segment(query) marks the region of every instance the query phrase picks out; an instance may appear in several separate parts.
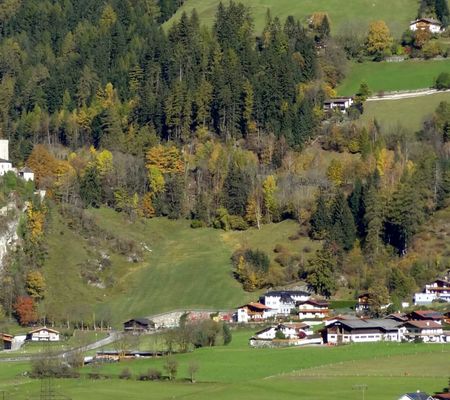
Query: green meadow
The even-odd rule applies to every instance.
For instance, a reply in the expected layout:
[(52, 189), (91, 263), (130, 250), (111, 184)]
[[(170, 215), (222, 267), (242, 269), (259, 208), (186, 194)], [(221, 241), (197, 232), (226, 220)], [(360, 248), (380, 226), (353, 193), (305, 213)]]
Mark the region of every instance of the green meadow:
[(365, 81), (374, 95), (383, 91), (412, 90), (432, 87), (437, 76), (442, 72), (450, 72), (450, 60), (429, 60), (425, 61), (413, 60), (409, 60), (401, 62), (374, 62), (352, 63), (347, 76), (337, 88), (338, 95), (354, 95), (357, 91), (361, 83)]
[[(338, 347), (317, 347), (270, 349), (250, 349), (247, 343), (251, 330), (235, 331), (232, 343), (226, 347), (205, 348), (186, 354), (175, 355), (179, 365), (177, 380), (173, 382), (140, 382), (135, 380), (135, 376), (153, 367), (163, 371), (164, 359), (152, 359), (129, 361), (105, 365), (94, 370), (110, 377), (108, 379), (92, 380), (86, 377), (93, 367), (83, 367), (81, 379), (74, 380), (54, 380), (54, 387), (56, 391), (75, 400), (109, 400), (126, 398), (136, 400), (144, 398), (159, 399), (256, 399), (306, 399), (329, 400), (331, 390), (334, 398), (345, 400), (361, 399), (362, 394), (357, 385), (367, 385), (366, 400), (392, 400), (407, 392), (422, 390), (432, 394), (447, 385), (450, 368), (448, 361), (450, 350), (449, 345), (437, 345), (385, 343), (350, 345)], [(4, 390), (13, 399), (24, 400), (39, 393), (39, 382), (22, 376), (29, 366), (22, 364), (4, 364), (0, 365), (0, 390)], [(188, 382), (188, 366), (194, 360), (199, 366), (195, 385)], [(125, 367), (133, 373), (133, 380), (121, 380), (117, 377)]]
[[(264, 225), (260, 230), (253, 228), (243, 232), (228, 232), (208, 228), (192, 229), (188, 220), (173, 221), (163, 218), (130, 222), (121, 214), (107, 209), (91, 210), (99, 226), (120, 237), (132, 239), (146, 246), (142, 261), (138, 263), (128, 262), (125, 257), (115, 256), (111, 258), (112, 264), (108, 272), (114, 281), (112, 287), (103, 289), (84, 283), (79, 270), (98, 250), (55, 217), (49, 235), (49, 256), (44, 268), (47, 285), (46, 302), (53, 304), (73, 304), (76, 309), (89, 310), (99, 319), (103, 313), (109, 313), (116, 325), (127, 318), (145, 316), (170, 310), (199, 308), (214, 309), (230, 309), (258, 297), (259, 293), (246, 293), (232, 275), (231, 254), (241, 246), (262, 249), (273, 259), (276, 255), (273, 251), (276, 244), (280, 243), (293, 252), (302, 253), (305, 248), (304, 256), (309, 258), (320, 244), (302, 236), (293, 240), (287, 239), (298, 232), (299, 224), (293, 221)], [(92, 309), (92, 304), (97, 304), (97, 309)]]
[[(399, 38), (408, 26), (410, 20), (415, 18), (417, 11), (417, 0), (398, 0), (394, 1), (378, 0), (349, 0), (345, 2), (338, 0), (240, 0), (240, 2), (249, 7), (254, 19), (256, 33), (262, 32), (266, 19), (267, 11), (270, 10), (272, 16), (277, 16), (284, 20), (290, 14), (306, 23), (309, 16), (315, 12), (326, 12), (330, 15), (332, 32), (336, 33), (350, 21), (355, 25), (360, 26), (362, 30), (366, 30), (370, 22), (376, 20), (384, 20), (388, 25), (395, 36)], [(195, 8), (201, 21), (208, 26), (213, 24), (217, 6), (221, 0), (187, 0), (177, 12), (164, 26), (169, 27), (174, 20), (178, 20), (183, 12), (189, 13)]]
[(376, 119), (386, 133), (397, 129), (401, 126), (407, 129), (412, 133), (421, 129), (423, 125), (424, 120), (435, 111), (440, 102), (445, 101), (450, 102), (450, 93), (446, 92), (420, 97), (395, 100), (372, 101), (364, 103), (364, 112), (360, 120), (363, 123), (367, 123)]

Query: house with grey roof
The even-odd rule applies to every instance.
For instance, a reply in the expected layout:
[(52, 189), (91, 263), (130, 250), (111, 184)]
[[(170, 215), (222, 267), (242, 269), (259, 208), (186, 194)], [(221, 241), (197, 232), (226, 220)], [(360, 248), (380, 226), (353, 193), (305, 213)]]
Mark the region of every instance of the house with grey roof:
[(401, 342), (405, 329), (402, 322), (397, 321), (390, 319), (347, 319), (337, 320), (326, 327), (326, 341), (331, 344), (358, 343), (384, 341)]

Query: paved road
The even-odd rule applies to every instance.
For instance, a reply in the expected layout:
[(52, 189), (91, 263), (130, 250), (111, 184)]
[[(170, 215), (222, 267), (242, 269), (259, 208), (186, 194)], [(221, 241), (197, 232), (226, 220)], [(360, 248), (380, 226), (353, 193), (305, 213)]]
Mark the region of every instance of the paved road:
[(382, 97), (377, 96), (373, 96), (367, 99), (368, 102), (375, 101), (400, 100), (401, 99), (421, 97), (435, 94), (439, 93), (443, 93), (450, 92), (450, 90), (440, 90), (427, 88), (429, 89), (426, 89), (415, 91), (395, 92), (387, 93)]

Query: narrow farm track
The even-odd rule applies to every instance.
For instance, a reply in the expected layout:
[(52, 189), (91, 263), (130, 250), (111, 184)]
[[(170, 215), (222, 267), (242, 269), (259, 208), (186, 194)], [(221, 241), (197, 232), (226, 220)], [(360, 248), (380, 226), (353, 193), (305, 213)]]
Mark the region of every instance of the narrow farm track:
[[(107, 337), (99, 340), (95, 342), (89, 344), (85, 346), (78, 347), (69, 349), (56, 354), (55, 357), (60, 357), (65, 358), (76, 352), (85, 352), (97, 349), (112, 343), (120, 339), (122, 333), (117, 331), (111, 331)], [(35, 355), (23, 356), (14, 356), (6, 358), (0, 358), (0, 363), (9, 362), (26, 362), (40, 357), (40, 353)]]
[(450, 89), (444, 90), (440, 90), (429, 88), (413, 91), (393, 92), (389, 92), (381, 96), (372, 96), (367, 99), (368, 102), (378, 101), (397, 100), (427, 96), (435, 94), (442, 93), (450, 92)]

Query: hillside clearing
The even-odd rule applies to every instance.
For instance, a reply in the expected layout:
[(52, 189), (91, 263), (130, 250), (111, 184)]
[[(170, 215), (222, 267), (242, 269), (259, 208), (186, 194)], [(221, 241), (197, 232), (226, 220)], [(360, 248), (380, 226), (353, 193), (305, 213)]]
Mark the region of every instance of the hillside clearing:
[[(393, 34), (398, 38), (407, 27), (410, 21), (415, 18), (417, 7), (417, 0), (398, 0), (394, 1), (376, 0), (349, 0), (344, 3), (338, 0), (298, 0), (294, 2), (290, 0), (240, 0), (240, 2), (249, 7), (255, 22), (255, 33), (261, 33), (266, 20), (267, 11), (270, 10), (272, 16), (277, 16), (284, 20), (287, 16), (292, 15), (305, 23), (310, 15), (315, 12), (327, 12), (331, 20), (331, 26), (333, 33), (338, 32), (350, 20), (355, 24), (366, 30), (371, 21), (380, 19), (386, 21)], [(216, 10), (220, 0), (187, 0), (172, 18), (164, 25), (167, 29), (174, 21), (178, 20), (184, 11), (189, 13), (195, 8), (201, 20), (205, 25), (213, 25)]]
[(76, 304), (75, 311), (98, 303), (97, 320), (103, 315), (111, 316), (115, 324), (132, 317), (149, 315), (176, 309), (204, 308), (209, 309), (231, 309), (247, 301), (257, 298), (259, 293), (246, 293), (232, 275), (231, 254), (242, 245), (266, 251), (274, 259), (273, 250), (276, 244), (281, 243), (292, 252), (301, 253), (306, 247), (305, 258), (310, 257), (320, 244), (303, 237), (292, 240), (287, 239), (298, 232), (299, 226), (296, 222), (290, 221), (262, 226), (261, 230), (251, 229), (244, 232), (226, 232), (209, 228), (191, 229), (187, 220), (173, 221), (163, 218), (130, 222), (124, 216), (109, 209), (89, 210), (100, 227), (120, 237), (132, 239), (141, 245), (145, 244), (149, 250), (144, 251), (143, 260), (138, 263), (129, 262), (124, 256), (113, 255), (107, 276), (114, 284), (110, 287), (103, 289), (90, 285), (83, 281), (80, 272), (86, 262), (100, 251), (109, 251), (98, 247), (94, 250), (90, 243), (65, 226), (60, 219), (56, 219), (49, 236), (49, 256), (44, 269), (49, 290), (45, 301), (55, 304), (61, 301), (67, 304)]

